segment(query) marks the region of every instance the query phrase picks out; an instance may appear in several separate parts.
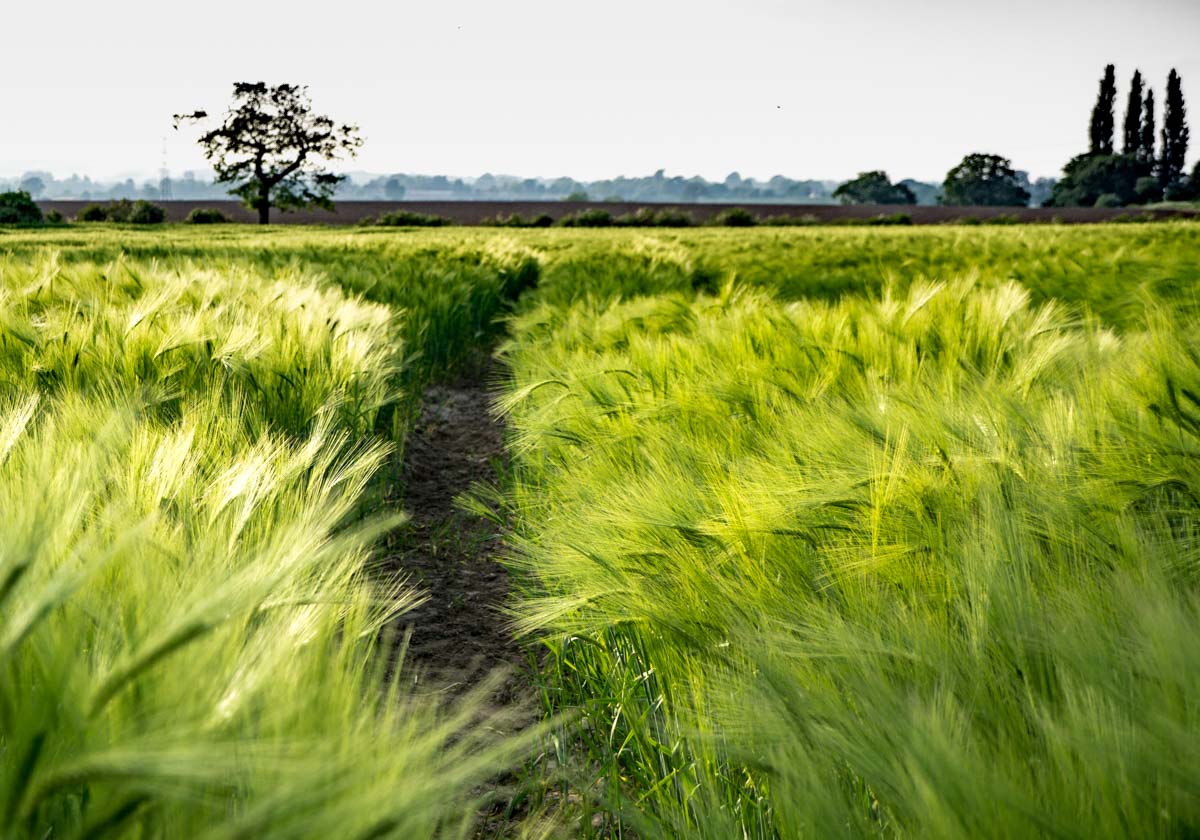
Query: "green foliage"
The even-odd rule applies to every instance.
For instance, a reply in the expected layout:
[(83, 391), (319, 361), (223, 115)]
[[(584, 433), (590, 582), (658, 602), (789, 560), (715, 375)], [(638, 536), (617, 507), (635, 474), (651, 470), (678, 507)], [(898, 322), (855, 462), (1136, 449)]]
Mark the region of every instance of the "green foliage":
[(108, 209), (103, 205), (94, 203), (84, 206), (76, 215), (75, 220), (78, 222), (103, 222), (109, 220)]
[(62, 213), (57, 210), (50, 210), (45, 216), (46, 223), (54, 225), (65, 224), (65, 218)]
[[(1123, 138), (1122, 153), (1140, 158), (1146, 157), (1143, 151), (1141, 141), (1143, 97), (1143, 82), (1140, 71), (1136, 70), (1131, 80), (1123, 126)], [(1152, 147), (1149, 151), (1149, 158), (1153, 157)]]
[(833, 197), (837, 198), (844, 204), (916, 204), (917, 200), (911, 189), (902, 184), (892, 184), (885, 171), (873, 171), (861, 173), (854, 179), (841, 184), (833, 193)]
[(1116, 96), (1115, 67), (1110, 64), (1105, 67), (1105, 71), (1101, 81), (1097, 101), (1092, 112), (1089, 129), (1089, 155), (1114, 155), (1114, 108)]
[(643, 207), (633, 213), (620, 216), (613, 220), (614, 225), (624, 227), (666, 227), (673, 228), (690, 227), (696, 224), (694, 216), (689, 212), (674, 208), (666, 208), (658, 209)]
[(91, 204), (84, 207), (76, 214), (76, 222), (110, 222), (146, 225), (163, 223), (166, 218), (165, 210), (160, 206), (144, 200), (131, 201), (127, 199), (117, 199), (107, 205)]
[(27, 191), (13, 191), (11, 192), (0, 193), (0, 225), (19, 225), (40, 224), (43, 220), (43, 213)]
[(556, 802), (586, 801), (607, 836), (1187, 836), (1200, 826), (1190, 782), (1200, 665), (1195, 653), (1200, 419), (1196, 285), (1200, 278), (1194, 223), (1161, 225), (583, 230), (199, 230), (9, 230), (0, 262), (0, 509), (0, 732), (0, 823), (13, 836), (467, 836), (479, 807), (473, 796), (514, 757), (469, 707), (458, 717), (400, 690), (380, 627), (417, 596), (399, 581), (367, 575), (375, 530), (362, 495), (411, 417), (411, 398), (509, 324), (500, 406), (511, 414), (510, 550), (520, 591), (513, 614), (536, 647), (546, 709), (568, 713), (544, 746), (565, 776)]
[(1124, 206), (1125, 202), (1122, 201), (1121, 197), (1114, 193), (1103, 193), (1096, 200), (1094, 206), (1100, 208), (1118, 208)]
[(1157, 159), (1156, 153), (1155, 106), (1153, 90), (1147, 87), (1142, 112), (1142, 121), (1139, 146), (1139, 159), (1153, 167), (1156, 163)]
[(492, 218), (486, 219), (479, 223), (484, 227), (540, 228), (553, 226), (554, 220), (549, 214), (540, 214), (535, 217), (527, 218), (518, 213), (513, 213), (506, 216), (502, 214)]
[(210, 224), (223, 224), (229, 221), (223, 212), (216, 208), (208, 208), (198, 207), (191, 210), (185, 220), (186, 223), (199, 225)]
[(748, 209), (738, 207), (724, 209), (714, 216), (711, 223), (718, 226), (731, 227), (750, 227), (756, 225), (756, 217)]
[(892, 214), (879, 214), (874, 216), (862, 218), (853, 218), (842, 220), (838, 223), (850, 226), (881, 226), (912, 225), (913, 221), (910, 215), (905, 213), (894, 213)]
[[(345, 156), (354, 157), (362, 143), (357, 126), (336, 124), (330, 117), (314, 114), (306, 87), (289, 84), (269, 85), (262, 82), (234, 83), (233, 104), (220, 125), (203, 134), (199, 141), (216, 174), (216, 182), (231, 185), (230, 194), (241, 198), (246, 207), (257, 211), (260, 224), (268, 224), (270, 207), (286, 210), (312, 206), (331, 209), (334, 190), (344, 177), (328, 172), (326, 163)], [(175, 124), (208, 119), (206, 111), (175, 115)]]
[(562, 227), (609, 227), (613, 225), (613, 218), (610, 211), (594, 208), (566, 215), (559, 219), (556, 224)]
[(137, 200), (133, 205), (128, 217), (129, 222), (135, 224), (160, 224), (166, 221), (166, 212), (161, 206), (142, 200)]
[(1164, 110), (1161, 150), (1161, 155), (1158, 166), (1158, 175), (1166, 196), (1170, 199), (1172, 191), (1180, 185), (1183, 176), (1189, 141), (1189, 129), (1186, 119), (1186, 111), (1182, 89), (1181, 79), (1173, 68), (1169, 73)]
[(982, 154), (969, 154), (947, 174), (943, 187), (943, 203), (947, 205), (988, 206), (1026, 206), (1031, 195), (1018, 183), (1017, 175), (1008, 159), (996, 155)]
[(1135, 202), (1139, 204), (1153, 203), (1162, 199), (1162, 193), (1161, 186), (1157, 178), (1151, 175), (1145, 175), (1138, 178), (1135, 183), (1134, 190)]
[(1119, 207), (1139, 201), (1138, 181), (1149, 175), (1151, 167), (1136, 155), (1081, 155), (1074, 158), (1064, 167), (1064, 177), (1055, 185), (1050, 202), (1052, 206), (1094, 206), (1100, 197), (1106, 194), (1115, 195)]
[(453, 220), (434, 214), (426, 214), (413, 211), (399, 210), (380, 214), (374, 224), (384, 226), (427, 227), (439, 227), (453, 225)]
[[(517, 620), (545, 646), (546, 703), (578, 717), (558, 741), (579, 744), (577, 790), (597, 790), (601, 807), (642, 836), (1189, 836), (1200, 824), (1190, 778), (1197, 710), (1184, 699), (1200, 691), (1196, 547), (1200, 524), (1200, 328), (1160, 312), (1122, 336), (1056, 303), (1036, 307), (1017, 283), (979, 279), (884, 288), (882, 296), (785, 303), (742, 287), (695, 299), (687, 291), (620, 301), (589, 296), (567, 306), (531, 301), (504, 352), (513, 374), (501, 402), (514, 426), (513, 565), (524, 587)], [(1012, 228), (959, 235), (956, 242), (1029, 240), (1035, 233)], [(1135, 247), (1143, 233), (1132, 227), (1103, 231), (1109, 241)]]
[(580, 190), (576, 190), (565, 196), (562, 200), (568, 202), (587, 202), (590, 200), (587, 192)]
[[(436, 334), (416, 311), (426, 290), (407, 297), (416, 332), (392, 308), (348, 296), (291, 260), (274, 268), (261, 240), (223, 255), (212, 241), (168, 233), (139, 241), (156, 255), (96, 262), (90, 252), (136, 251), (139, 233), (124, 231), (64, 240), (59, 252), (33, 236), (0, 261), (0, 546), (0, 808), (5, 837), (90, 836), (466, 836), (477, 805), (473, 790), (512, 759), (511, 745), (497, 744), (493, 724), (475, 725), (474, 700), (458, 715), (445, 716), (429, 698), (409, 698), (400, 688), (384, 627), (420, 597), (398, 580), (367, 574), (369, 550), (382, 528), (398, 524), (397, 511), (363, 518), (358, 505), (390, 447), (371, 433), (397, 394), (410, 337)], [(202, 255), (199, 263), (180, 255), (189, 246)]]

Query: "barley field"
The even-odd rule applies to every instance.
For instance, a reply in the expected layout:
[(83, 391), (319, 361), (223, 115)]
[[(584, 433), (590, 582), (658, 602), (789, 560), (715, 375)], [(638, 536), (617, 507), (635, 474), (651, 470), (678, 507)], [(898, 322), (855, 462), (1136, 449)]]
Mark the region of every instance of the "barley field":
[[(215, 229), (0, 231), (0, 824), (11, 837), (999, 837), (1192, 836), (1200, 830), (1200, 275), (1200, 224), (1177, 222), (1073, 227), (1046, 225), (642, 231)], [(462, 487), (458, 506), (495, 521), (509, 594), (471, 617), (512, 628), (532, 664), (520, 675), (540, 723), (514, 724), (481, 684), (456, 693), (414, 689), (404, 651), (405, 616), (430, 592), (384, 549), (409, 527), (399, 469), (427, 395), (488, 358), (493, 415), (503, 421), (508, 462), (489, 481)]]

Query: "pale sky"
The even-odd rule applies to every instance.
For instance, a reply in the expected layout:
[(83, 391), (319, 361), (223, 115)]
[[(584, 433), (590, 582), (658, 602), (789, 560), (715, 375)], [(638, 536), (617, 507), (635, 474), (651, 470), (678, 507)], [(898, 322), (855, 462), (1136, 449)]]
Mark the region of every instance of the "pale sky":
[(38, 169), (103, 178), (157, 173), (166, 139), (170, 171), (205, 168), (193, 132), (171, 132), (171, 113), (199, 109), (223, 113), (234, 80), (308, 83), (317, 110), (361, 127), (366, 143), (357, 159), (339, 169), (472, 176), (485, 172), (587, 179), (666, 172), (719, 179), (735, 169), (745, 177), (842, 178), (880, 167), (892, 176), (939, 180), (965, 153), (1002, 153), (1035, 175), (1055, 175), (1069, 157), (1085, 149), (1088, 118), (1104, 63), (1118, 65), (1118, 134), (1129, 76), (1139, 67), (1162, 103), (1167, 71), (1175, 66), (1183, 78), (1193, 128), (1191, 162), (1200, 149), (1200, 0), (616, 0), (400, 1), (381, 3), (233, 0), (174, 3), (157, 0), (5, 2), (0, 60), (0, 176)]

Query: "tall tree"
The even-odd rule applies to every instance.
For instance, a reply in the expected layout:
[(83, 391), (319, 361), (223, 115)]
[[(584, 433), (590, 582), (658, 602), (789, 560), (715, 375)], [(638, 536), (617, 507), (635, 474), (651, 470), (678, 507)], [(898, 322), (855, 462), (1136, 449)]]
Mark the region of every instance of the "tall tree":
[(1116, 96), (1115, 69), (1114, 65), (1110, 64), (1106, 66), (1104, 75), (1101, 81), (1097, 102), (1092, 112), (1089, 130), (1089, 154), (1111, 155), (1114, 150), (1113, 136), (1114, 130), (1114, 108)]
[(1159, 165), (1159, 179), (1165, 191), (1177, 186), (1182, 179), (1189, 140), (1189, 131), (1186, 120), (1186, 113), (1180, 77), (1173, 68), (1169, 74), (1164, 109), (1161, 154)]
[(980, 154), (969, 154), (947, 174), (943, 187), (943, 203), (947, 205), (1027, 206), (1031, 195), (1021, 186), (1016, 172), (1012, 169), (1011, 161), (998, 155)]
[(917, 204), (916, 195), (904, 184), (892, 184), (885, 171), (872, 171), (859, 174), (856, 178), (841, 185), (831, 194), (845, 204)]
[(1143, 81), (1139, 70), (1136, 70), (1131, 80), (1123, 126), (1123, 153), (1127, 155), (1139, 155), (1141, 143), (1141, 127), (1143, 96)]
[(1138, 153), (1139, 159), (1148, 164), (1154, 164), (1156, 157), (1156, 135), (1154, 94), (1152, 89), (1147, 88), (1142, 113), (1142, 120)]
[[(229, 194), (240, 196), (246, 206), (257, 211), (260, 224), (268, 224), (271, 206), (285, 210), (311, 206), (331, 209), (334, 190), (344, 177), (327, 172), (324, 164), (345, 154), (353, 157), (362, 143), (356, 125), (337, 125), (331, 118), (313, 113), (306, 87), (288, 84), (270, 86), (262, 82), (234, 83), (234, 102), (221, 124), (198, 139), (215, 171), (218, 183), (233, 184)], [(208, 116), (203, 110), (174, 116), (176, 128), (181, 122), (205, 120)]]

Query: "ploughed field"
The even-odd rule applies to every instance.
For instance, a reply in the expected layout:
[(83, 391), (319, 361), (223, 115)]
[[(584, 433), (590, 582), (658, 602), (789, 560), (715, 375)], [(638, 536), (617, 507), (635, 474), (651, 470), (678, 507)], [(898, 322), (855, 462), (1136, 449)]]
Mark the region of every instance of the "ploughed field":
[(1195, 836), (1200, 816), (1200, 224), (638, 230), (215, 229), (0, 231), (0, 835), (15, 837), (456, 837)]

